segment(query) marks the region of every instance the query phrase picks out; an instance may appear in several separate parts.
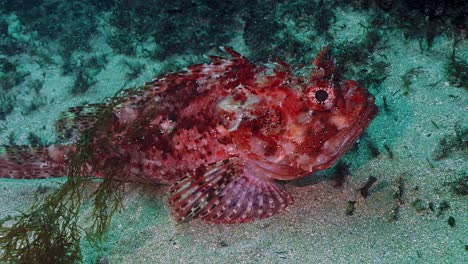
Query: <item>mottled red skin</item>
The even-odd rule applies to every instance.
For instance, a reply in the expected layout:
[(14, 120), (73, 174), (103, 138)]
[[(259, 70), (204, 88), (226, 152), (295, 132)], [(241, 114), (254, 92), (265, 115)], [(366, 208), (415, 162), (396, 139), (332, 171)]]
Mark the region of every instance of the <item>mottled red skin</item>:
[[(274, 180), (292, 180), (329, 167), (349, 149), (377, 113), (373, 97), (355, 82), (337, 80), (333, 61), (325, 59), (326, 49), (322, 50), (313, 63), (315, 67), (308, 79), (293, 75), (290, 65), (278, 63), (275, 69), (254, 66), (238, 53), (226, 48), (232, 59), (211, 56), (212, 63), (189, 66), (186, 71), (168, 74), (146, 84), (138, 95), (132, 95), (114, 110), (114, 120), (101, 135), (111, 142), (112, 150), (102, 148), (99, 137), (95, 141), (95, 151), (102, 154), (102, 159), (96, 162), (97, 176), (104, 176), (111, 169), (117, 168), (123, 179), (173, 185), (169, 202), (177, 221), (197, 217), (218, 223), (248, 222), (254, 219), (267, 217), (284, 209), (293, 199)], [(49, 168), (63, 168), (64, 148), (49, 147), (49, 154), (42, 159)], [(22, 177), (6, 162), (0, 162), (0, 173), (10, 170), (10, 174), (2, 177)], [(48, 173), (36, 173), (36, 177), (46, 177)], [(145, 124), (135, 131), (135, 124)], [(58, 174), (56, 169), (50, 174)]]

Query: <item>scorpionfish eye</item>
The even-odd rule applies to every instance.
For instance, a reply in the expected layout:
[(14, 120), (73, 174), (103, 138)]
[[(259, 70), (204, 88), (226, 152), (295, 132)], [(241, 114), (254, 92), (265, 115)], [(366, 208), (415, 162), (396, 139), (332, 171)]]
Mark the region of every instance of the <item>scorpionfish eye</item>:
[(314, 82), (306, 88), (305, 93), (308, 99), (308, 104), (311, 109), (319, 111), (325, 111), (331, 109), (335, 105), (336, 93), (336, 89), (333, 83), (327, 80), (320, 80)]

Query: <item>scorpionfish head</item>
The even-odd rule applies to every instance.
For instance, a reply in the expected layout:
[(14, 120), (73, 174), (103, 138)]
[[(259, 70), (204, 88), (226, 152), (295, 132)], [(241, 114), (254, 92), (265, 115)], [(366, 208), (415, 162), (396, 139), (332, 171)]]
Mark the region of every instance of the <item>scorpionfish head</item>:
[(374, 97), (361, 87), (354, 81), (335, 82), (327, 79), (321, 79), (313, 81), (303, 89), (306, 103), (309, 110), (304, 119), (299, 118), (295, 120), (301, 128), (302, 126), (302, 131), (296, 134), (301, 143), (297, 145), (297, 155), (292, 156), (295, 160), (296, 166), (309, 172), (325, 169), (329, 167), (347, 151), (351, 148), (358, 138), (376, 115), (378, 111), (374, 101)]
[(279, 84), (270, 80), (257, 85), (257, 89), (241, 89), (243, 102), (236, 114), (237, 118), (231, 119), (230, 126), (231, 134), (236, 147), (242, 149), (245, 156), (260, 170), (266, 173), (268, 178), (283, 180), (289, 180), (302, 177), (312, 172), (328, 168), (350, 148), (377, 113), (377, 108), (374, 102), (374, 97), (354, 81), (345, 81), (341, 82), (326, 78), (318, 78), (306, 83), (283, 82)]

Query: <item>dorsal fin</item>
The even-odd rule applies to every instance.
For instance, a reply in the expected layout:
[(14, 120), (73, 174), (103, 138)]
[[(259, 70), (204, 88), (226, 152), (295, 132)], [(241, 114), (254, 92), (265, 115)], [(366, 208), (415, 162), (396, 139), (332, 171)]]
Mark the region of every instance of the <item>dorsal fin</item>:
[[(99, 118), (99, 112), (107, 107), (111, 104), (114, 105), (113, 111), (117, 110), (115, 107), (122, 107), (140, 104), (145, 104), (148, 99), (172, 89), (187, 86), (196, 86), (194, 84), (203, 79), (216, 78), (223, 76), (230, 81), (239, 79), (238, 76), (242, 76), (245, 80), (253, 79), (254, 67), (245, 57), (228, 47), (222, 47), (223, 50), (233, 58), (226, 58), (214, 56), (208, 56), (212, 61), (212, 63), (191, 65), (184, 71), (177, 72), (155, 77), (152, 81), (146, 83), (142, 86), (137, 88), (121, 90), (113, 97), (106, 102), (69, 108), (67, 112), (62, 113), (56, 125), (56, 129), (60, 140), (74, 141), (86, 130), (92, 127)], [(234, 77), (228, 79), (229, 74)], [(118, 100), (118, 104), (113, 103)]]
[(293, 203), (293, 199), (283, 186), (273, 180), (267, 179), (258, 175), (254, 175), (254, 171), (246, 170), (238, 158), (232, 158), (224, 161), (209, 165), (205, 168), (200, 168), (189, 174), (171, 187), (171, 196), (169, 199), (169, 204), (172, 209), (172, 213), (177, 221), (183, 221), (197, 218), (216, 223), (242, 223), (269, 217), (283, 210), (289, 205)]

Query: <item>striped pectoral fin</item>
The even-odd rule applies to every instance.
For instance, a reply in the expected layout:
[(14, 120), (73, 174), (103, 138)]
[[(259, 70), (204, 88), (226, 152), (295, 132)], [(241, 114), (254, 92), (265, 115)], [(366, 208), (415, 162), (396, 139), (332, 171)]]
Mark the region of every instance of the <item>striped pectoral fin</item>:
[(243, 223), (258, 219), (267, 218), (283, 210), (294, 201), (291, 196), (280, 183), (262, 178), (247, 172), (239, 160), (235, 159), (230, 159), (210, 165), (205, 169), (197, 170), (193, 173), (187, 175), (181, 180), (171, 187), (171, 196), (169, 199), (169, 204), (172, 210), (172, 214), (177, 221), (186, 221), (195, 218), (200, 218), (206, 221), (223, 224), (238, 223)]

